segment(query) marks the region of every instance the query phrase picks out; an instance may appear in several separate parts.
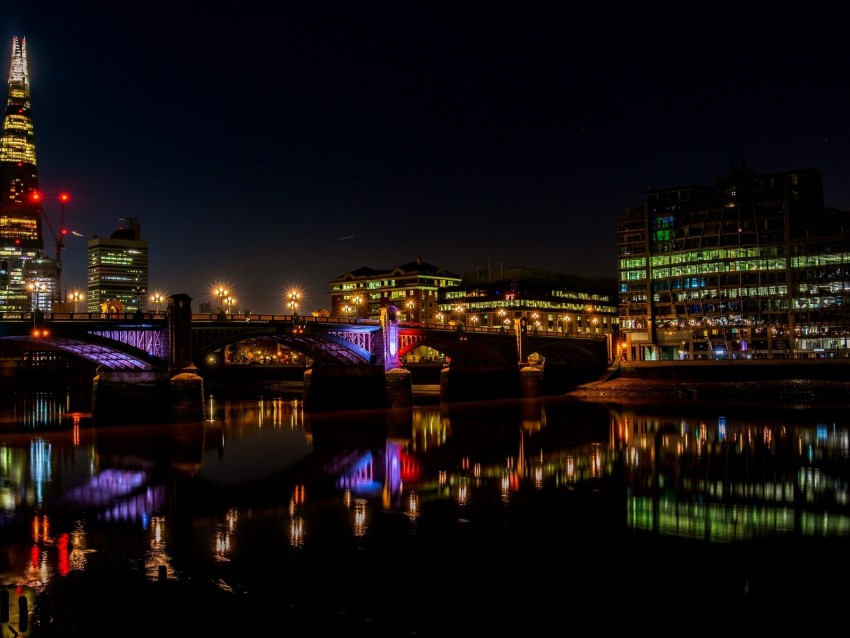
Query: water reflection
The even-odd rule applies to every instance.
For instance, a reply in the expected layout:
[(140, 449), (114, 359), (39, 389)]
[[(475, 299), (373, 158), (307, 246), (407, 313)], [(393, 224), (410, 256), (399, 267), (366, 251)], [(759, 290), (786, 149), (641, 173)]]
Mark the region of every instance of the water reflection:
[[(212, 583), (219, 592), (313, 597), (327, 606), (353, 608), (372, 619), (387, 616), (368, 597), (368, 588), (344, 587), (356, 565), (367, 571), (354, 579), (369, 582), (404, 566), (414, 576), (388, 594), (388, 604), (400, 603), (404, 594), (428, 596), (428, 577), (442, 578), (463, 563), (484, 583), (488, 574), (550, 582), (550, 567), (582, 564), (583, 581), (559, 586), (574, 596), (599, 588), (641, 599), (617, 571), (667, 567), (679, 561), (677, 544), (662, 558), (663, 539), (698, 543), (689, 549), (745, 545), (748, 557), (746, 578), (734, 567), (711, 576), (679, 574), (676, 587), (703, 594), (752, 595), (757, 576), (756, 550), (774, 551), (776, 540), (837, 540), (844, 555), (850, 544), (850, 430), (844, 420), (805, 414), (688, 414), (579, 402), (568, 397), (320, 415), (305, 414), (299, 401), (280, 398), (243, 400), (208, 398), (208, 421), (196, 424), (87, 428), (77, 423), (57, 432), (50, 409), (0, 433), (1, 584), (45, 590), (73, 574), (93, 571), (92, 556), (122, 558), (115, 569), (143, 575), (148, 582), (185, 579)], [(441, 616), (407, 611), (407, 631), (425, 632)], [(526, 608), (545, 608), (540, 592), (519, 594)], [(627, 568), (623, 554), (652, 558)], [(643, 576), (643, 582), (671, 588), (659, 575)], [(786, 548), (785, 559), (800, 560)], [(330, 602), (330, 591), (345, 590)]]

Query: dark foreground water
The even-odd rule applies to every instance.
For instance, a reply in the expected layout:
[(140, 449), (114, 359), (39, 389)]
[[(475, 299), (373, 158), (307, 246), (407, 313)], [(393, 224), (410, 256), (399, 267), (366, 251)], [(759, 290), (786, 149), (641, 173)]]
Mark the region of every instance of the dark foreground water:
[(774, 630), (799, 634), (846, 626), (850, 601), (850, 434), (846, 409), (787, 409), (771, 407), (609, 405), (570, 398), (424, 406), (403, 410), (308, 415), (297, 400), (273, 397), (250, 400), (209, 397), (205, 423), (90, 428), (65, 397), (20, 394), (6, 407), (0, 428), (0, 636), (446, 636), (603, 634), (616, 630), (645, 635), (722, 634)]

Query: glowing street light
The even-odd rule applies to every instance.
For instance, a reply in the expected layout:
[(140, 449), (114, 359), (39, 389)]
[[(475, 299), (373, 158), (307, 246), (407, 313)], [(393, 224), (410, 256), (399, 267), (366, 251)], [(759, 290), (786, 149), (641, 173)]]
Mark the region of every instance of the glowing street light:
[(414, 320), (413, 315), (413, 311), (415, 307), (415, 303), (413, 300), (409, 300), (406, 304), (407, 310), (407, 317), (408, 321), (412, 321)]
[(220, 316), (224, 314), (224, 300), (231, 294), (227, 287), (220, 285), (215, 288), (213, 292), (214, 296), (218, 298), (219, 302), (219, 308), (218, 312)]
[(359, 318), (359, 306), (363, 301), (362, 295), (357, 294), (351, 297), (350, 301), (353, 306), (353, 313), (356, 318)]
[(160, 292), (154, 292), (151, 296), (150, 300), (154, 305), (155, 312), (158, 313), (160, 312), (160, 307), (164, 302), (164, 294)]
[(68, 293), (68, 300), (74, 304), (74, 312), (76, 313), (80, 312), (78, 307), (81, 302), (85, 300), (85, 293), (79, 290), (75, 290)]
[(288, 301), (287, 305), (289, 309), (290, 313), (294, 318), (298, 316), (298, 310), (299, 301), (301, 296), (299, 291), (292, 289), (287, 294)]

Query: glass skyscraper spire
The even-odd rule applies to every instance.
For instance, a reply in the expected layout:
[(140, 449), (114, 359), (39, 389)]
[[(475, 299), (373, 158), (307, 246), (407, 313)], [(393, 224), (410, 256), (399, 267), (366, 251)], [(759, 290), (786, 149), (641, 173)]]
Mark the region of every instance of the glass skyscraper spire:
[(0, 138), (0, 312), (22, 312), (36, 309), (49, 310), (56, 281), (55, 264), (42, 258), (43, 244), (42, 213), (41, 205), (32, 198), (38, 189), (38, 179), (30, 95), (30, 83), (26, 39), (14, 37), (12, 43), (8, 82), (8, 94)]

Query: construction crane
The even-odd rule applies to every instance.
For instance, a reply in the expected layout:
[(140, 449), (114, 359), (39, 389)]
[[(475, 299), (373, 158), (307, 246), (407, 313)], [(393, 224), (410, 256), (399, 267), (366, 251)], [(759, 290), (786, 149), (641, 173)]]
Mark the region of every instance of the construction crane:
[[(58, 230), (53, 226), (45, 212), (43, 206), (41, 207), (42, 217), (46, 224), (54, 240), (55, 247), (56, 277), (56, 286), (54, 292), (54, 300), (59, 302), (63, 301), (61, 283), (61, 255), (62, 251), (65, 247), (64, 239), (68, 232), (64, 225), (66, 205), (70, 198), (69, 193), (61, 192), (58, 198), (61, 203)], [(32, 195), (33, 202), (41, 203), (43, 198), (42, 194), (35, 190)]]

